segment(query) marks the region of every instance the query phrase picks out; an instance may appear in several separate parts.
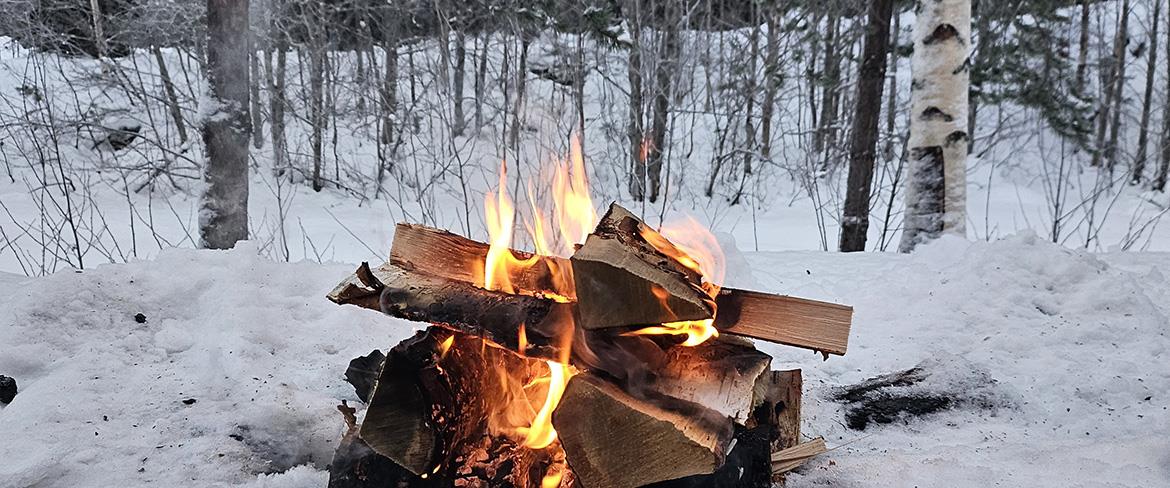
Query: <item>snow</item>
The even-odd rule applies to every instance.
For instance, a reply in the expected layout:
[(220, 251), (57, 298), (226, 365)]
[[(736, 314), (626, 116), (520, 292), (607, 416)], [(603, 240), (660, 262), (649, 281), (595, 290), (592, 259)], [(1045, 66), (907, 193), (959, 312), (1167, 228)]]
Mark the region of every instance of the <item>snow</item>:
[[(1170, 483), (1170, 429), (1167, 317), (1170, 312), (1170, 255), (1159, 253), (1092, 254), (1056, 246), (1028, 233), (998, 241), (972, 243), (949, 237), (923, 247), (914, 255), (801, 252), (729, 252), (729, 281), (784, 293), (852, 304), (856, 312), (848, 355), (823, 360), (809, 351), (760, 343), (760, 347), (776, 357), (773, 368), (801, 367), (805, 374), (804, 435), (824, 437), (834, 449), (791, 475), (789, 486), (1033, 486), (1154, 487)], [(0, 274), (0, 373), (15, 377), (22, 387), (13, 403), (0, 409), (0, 487), (47, 486), (324, 486), (326, 467), (344, 426), (336, 404), (359, 404), (342, 376), (349, 359), (406, 338), (418, 325), (327, 302), (323, 295), (354, 268), (352, 264), (281, 263), (259, 256), (258, 246), (250, 242), (233, 251), (167, 250), (150, 262), (104, 265), (83, 272), (63, 271), (39, 279)], [(836, 387), (923, 363), (936, 374), (920, 388), (970, 399), (952, 410), (854, 432), (844, 426), (843, 407), (829, 398)], [(137, 312), (148, 317), (141, 325), (133, 319)]]

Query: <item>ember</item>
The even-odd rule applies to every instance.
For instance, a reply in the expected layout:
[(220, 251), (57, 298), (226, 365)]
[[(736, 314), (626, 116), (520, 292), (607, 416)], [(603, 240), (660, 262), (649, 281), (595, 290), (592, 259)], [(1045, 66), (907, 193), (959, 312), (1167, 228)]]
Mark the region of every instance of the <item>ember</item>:
[[(345, 438), (365, 445), (431, 485), (552, 487), (721, 486), (767, 486), (793, 463), (774, 464), (772, 455), (799, 443), (799, 374), (768, 374), (770, 357), (755, 350), (741, 335), (836, 354), (845, 352), (851, 313), (850, 307), (722, 287), (725, 259), (713, 235), (693, 220), (655, 230), (616, 203), (599, 220), (590, 197), (580, 145), (574, 142), (568, 160), (558, 163), (552, 178), (552, 212), (542, 213), (528, 185), (529, 217), (521, 220), (536, 254), (511, 249), (518, 213), (507, 191), (506, 165), (501, 165), (498, 188), (484, 198), (489, 243), (477, 243), (446, 232), (408, 224), (399, 224), (389, 261), (374, 270), (365, 265), (328, 295), (330, 299), (433, 325), (388, 353), (358, 435)], [(338, 465), (366, 465), (343, 460)]]

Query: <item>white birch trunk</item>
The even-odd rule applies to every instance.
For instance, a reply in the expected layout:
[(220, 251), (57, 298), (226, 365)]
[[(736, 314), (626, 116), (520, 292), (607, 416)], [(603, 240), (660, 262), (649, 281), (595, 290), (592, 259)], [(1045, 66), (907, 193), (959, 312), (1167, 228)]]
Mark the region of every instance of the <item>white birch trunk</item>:
[(912, 59), (912, 91), (910, 129), (910, 171), (900, 252), (910, 252), (919, 243), (938, 237), (943, 231), (965, 236), (965, 176), (968, 139), (967, 128), (971, 0), (918, 0), (914, 37), (914, 51)]

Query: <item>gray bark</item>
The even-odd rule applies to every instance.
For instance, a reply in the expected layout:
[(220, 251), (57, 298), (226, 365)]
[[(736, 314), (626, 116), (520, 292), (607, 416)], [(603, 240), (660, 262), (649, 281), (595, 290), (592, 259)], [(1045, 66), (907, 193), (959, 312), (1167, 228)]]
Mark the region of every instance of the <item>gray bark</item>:
[(207, 161), (204, 173), (205, 189), (202, 198), (199, 217), (201, 247), (215, 249), (227, 249), (248, 238), (248, 177), (250, 122), (249, 118), (248, 41), (249, 17), (247, 0), (208, 0), (208, 40), (207, 44), (209, 91), (207, 99), (216, 106), (204, 121), (203, 138), (206, 145)]

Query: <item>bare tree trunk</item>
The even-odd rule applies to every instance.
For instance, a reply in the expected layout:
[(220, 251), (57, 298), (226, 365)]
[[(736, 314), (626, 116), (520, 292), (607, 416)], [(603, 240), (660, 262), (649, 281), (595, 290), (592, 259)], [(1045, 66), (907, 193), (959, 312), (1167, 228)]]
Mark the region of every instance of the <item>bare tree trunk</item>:
[(585, 148), (585, 120), (584, 97), (584, 89), (588, 72), (586, 65), (584, 50), (584, 34), (577, 34), (577, 45), (576, 61), (577, 67), (577, 74), (574, 85), (574, 96), (577, 114), (578, 124), (577, 128), (578, 136), (578, 140), (581, 146), (581, 153), (586, 155)]
[[(1163, 125), (1161, 141), (1160, 165), (1152, 182), (1152, 188), (1157, 191), (1164, 191), (1170, 174), (1170, 82), (1166, 87), (1166, 95), (1163, 102)], [(1167, 58), (1170, 59), (1170, 11), (1168, 11), (1166, 16), (1167, 22), (1166, 31), (1167, 39), (1166, 43), (1167, 53)], [(1167, 79), (1170, 79), (1170, 62), (1167, 62)]]
[(454, 119), (452, 132), (453, 136), (462, 136), (465, 129), (464, 104), (463, 98), (466, 56), (465, 36), (463, 31), (457, 31), (455, 37), (455, 42), (454, 91), (453, 97), (454, 107)]
[(324, 65), (325, 47), (320, 45), (320, 39), (314, 39), (309, 49), (310, 65), (310, 103), (311, 147), (313, 168), (312, 173), (312, 187), (314, 191), (320, 191), (323, 187), (321, 175), (323, 160), (323, 140), (325, 127), (324, 100)]
[(201, 202), (200, 219), (200, 245), (205, 248), (224, 249), (233, 247), (237, 241), (248, 239), (248, 176), (250, 123), (249, 118), (248, 41), (249, 17), (247, 0), (207, 0), (208, 40), (207, 44), (209, 92), (206, 96), (212, 101), (216, 111), (204, 119), (203, 136), (207, 153), (207, 162), (204, 173), (205, 189)]
[(514, 152), (518, 151), (519, 139), (519, 134), (521, 129), (523, 116), (523, 106), (525, 97), (527, 73), (527, 58), (529, 46), (529, 40), (526, 35), (521, 34), (521, 49), (516, 74), (516, 91), (514, 99), (512, 123), (510, 133), (510, 146)]
[(1152, 24), (1149, 36), (1149, 50), (1147, 68), (1147, 77), (1145, 85), (1137, 151), (1132, 170), (1131, 183), (1136, 184), (1141, 182), (1147, 161), (1147, 149), (1149, 137), (1149, 126), (1153, 92), (1159, 40), (1158, 32), (1162, 0), (1154, 0), (1154, 8)]
[(870, 196), (874, 169), (881, 105), (872, 101), (881, 99), (887, 65), (890, 25), (893, 9), (893, 0), (876, 0), (869, 3), (867, 26), (857, 88), (850, 140), (850, 162), (839, 247), (842, 252), (864, 251), (867, 237), (870, 207)]
[(288, 47), (282, 33), (279, 39), (275, 44), (275, 67), (270, 57), (268, 63), (268, 77), (270, 128), (270, 135), (272, 146), (274, 174), (278, 177), (288, 174), (291, 179), (291, 172), (287, 165), (286, 157), (287, 153), (287, 145), (285, 135), (285, 106), (286, 102), (285, 85), (287, 63), (286, 59)]
[(766, 23), (768, 31), (766, 38), (766, 50), (764, 66), (764, 96), (761, 109), (761, 154), (766, 158), (771, 157), (772, 122), (778, 89), (780, 84), (779, 79), (780, 67), (778, 66), (779, 60), (779, 43), (777, 30), (779, 28), (775, 13), (768, 9), (766, 14), (767, 18)]
[[(827, 147), (832, 146), (834, 142), (835, 129), (833, 125), (837, 122), (837, 92), (840, 82), (840, 71), (839, 50), (842, 44), (839, 39), (840, 16), (834, 10), (828, 14), (826, 22), (826, 34), (824, 43), (824, 57), (821, 81), (821, 113), (818, 123), (818, 128), (814, 137), (814, 147), (817, 153), (824, 153)], [(826, 157), (825, 164), (829, 163)]]
[(631, 33), (631, 44), (627, 66), (627, 73), (630, 90), (630, 94), (628, 106), (628, 117), (627, 136), (629, 140), (631, 160), (631, 170), (629, 176), (629, 191), (632, 198), (636, 201), (642, 201), (645, 197), (646, 173), (646, 160), (643, 121), (643, 88), (641, 52), (641, 42), (642, 32), (640, 20), (640, 0), (632, 0), (632, 6), (629, 18)]
[(474, 88), (475, 96), (475, 123), (477, 132), (483, 127), (483, 120), (482, 105), (484, 100), (486, 84), (488, 49), (490, 45), (490, 33), (484, 33), (481, 50), (479, 55)]
[(970, 0), (918, 0), (912, 69), (913, 86), (910, 117), (910, 166), (902, 240), (899, 249), (903, 252), (911, 252), (919, 243), (935, 238), (945, 231), (965, 236), (965, 203), (966, 163), (968, 136), (966, 129), (969, 82), (969, 71), (966, 64), (970, 42)]
[(1128, 39), (1128, 28), (1130, 8), (1129, 0), (1125, 0), (1122, 7), (1121, 20), (1118, 30), (1118, 38), (1115, 47), (1115, 56), (1117, 64), (1117, 75), (1114, 81), (1113, 107), (1111, 113), (1113, 119), (1111, 124), (1108, 144), (1106, 148), (1105, 161), (1108, 169), (1112, 172), (1116, 164), (1122, 109), (1124, 105), (1124, 92), (1126, 73), (1126, 58)]
[(886, 161), (892, 161), (894, 157), (894, 146), (896, 129), (897, 105), (897, 62), (898, 56), (897, 51), (901, 27), (900, 15), (893, 14), (892, 19), (893, 23), (889, 37), (888, 58), (889, 87), (886, 91), (887, 100), (886, 125), (886, 137), (882, 155)]
[(748, 77), (748, 83), (746, 89), (746, 103), (744, 109), (744, 122), (745, 142), (743, 158), (743, 167), (744, 177), (741, 181), (740, 187), (732, 200), (731, 204), (738, 204), (743, 192), (743, 186), (742, 182), (746, 182), (747, 176), (752, 174), (752, 163), (756, 146), (756, 135), (753, 117), (755, 106), (755, 99), (757, 90), (756, 77), (757, 60), (759, 53), (759, 33), (760, 27), (754, 21), (751, 36), (751, 44)]
[(259, 59), (256, 53), (256, 47), (254, 43), (249, 47), (249, 71), (251, 80), (250, 87), (252, 138), (252, 144), (254, 148), (259, 149), (263, 147), (263, 114), (261, 108), (261, 104), (260, 87), (261, 79), (259, 67)]
[(1090, 10), (1091, 0), (1081, 0), (1079, 40), (1078, 60), (1076, 70), (1076, 75), (1074, 88), (1076, 95), (1083, 95), (1090, 37)]
[(103, 16), (101, 8), (100, 0), (90, 0), (90, 9), (95, 46), (97, 49), (99, 58), (105, 57), (108, 54), (106, 44), (106, 38), (104, 32), (104, 27)]
[(1091, 162), (1091, 166), (1100, 166), (1103, 162), (1111, 171), (1114, 165), (1115, 147), (1120, 119), (1120, 110), (1123, 94), (1128, 20), (1129, 0), (1124, 0), (1118, 19), (1117, 29), (1114, 40), (1114, 52), (1102, 69), (1102, 85), (1105, 91), (1101, 108), (1098, 112), (1095, 150)]
[(661, 189), (661, 174), (663, 166), (663, 153), (666, 143), (666, 134), (670, 108), (671, 90), (671, 80), (675, 73), (680, 48), (679, 29), (677, 18), (677, 5), (669, 5), (664, 8), (671, 11), (663, 16), (667, 19), (660, 48), (661, 50), (655, 75), (655, 86), (650, 144), (647, 151), (646, 163), (647, 177), (650, 186), (649, 201), (656, 202)]
[(175, 126), (180, 139), (180, 145), (185, 145), (188, 140), (188, 135), (186, 125), (183, 119), (181, 109), (175, 88), (164, 59), (161, 49), (156, 45), (152, 45), (151, 50), (158, 66), (160, 76), (167, 101), (168, 109)]

